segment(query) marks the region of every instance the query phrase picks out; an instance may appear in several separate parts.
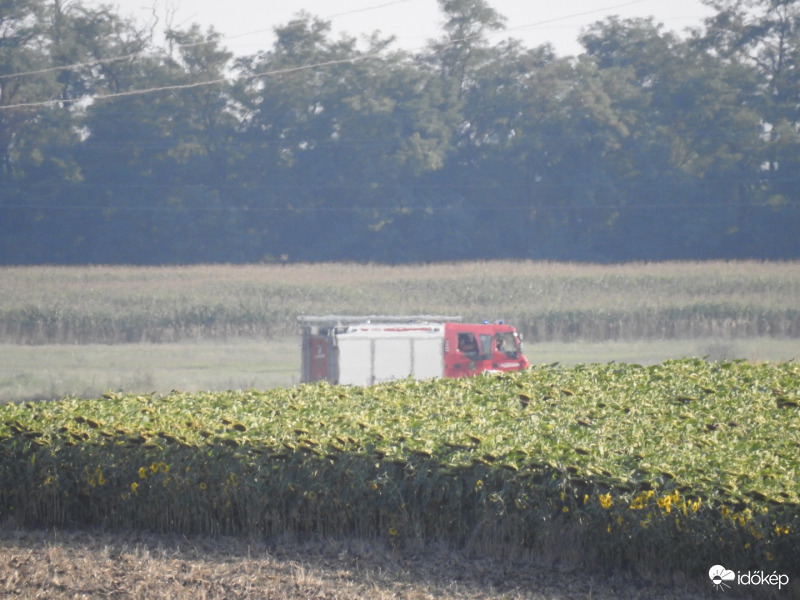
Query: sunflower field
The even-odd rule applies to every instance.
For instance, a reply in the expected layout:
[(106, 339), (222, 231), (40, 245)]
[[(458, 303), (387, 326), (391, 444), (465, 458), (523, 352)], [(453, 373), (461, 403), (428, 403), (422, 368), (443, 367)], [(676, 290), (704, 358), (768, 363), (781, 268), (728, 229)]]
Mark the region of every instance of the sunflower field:
[(586, 564), (694, 572), (723, 560), (725, 564), (797, 574), (800, 527), (800, 365), (682, 359), (647, 367), (631, 364), (554, 365), (534, 367), (524, 372), (454, 380), (402, 381), (362, 388), (316, 384), (284, 389), (154, 395), (120, 395), (0, 406), (0, 521), (25, 526), (83, 526), (206, 534), (349, 536), (383, 537), (399, 544), (411, 540), (437, 540), (495, 552), (523, 549), (576, 555)]

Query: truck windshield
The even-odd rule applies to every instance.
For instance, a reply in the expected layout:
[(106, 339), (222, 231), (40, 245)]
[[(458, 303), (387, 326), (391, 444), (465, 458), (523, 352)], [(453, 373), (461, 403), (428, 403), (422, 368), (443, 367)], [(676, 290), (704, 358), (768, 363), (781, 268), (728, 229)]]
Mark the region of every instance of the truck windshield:
[(496, 345), (497, 349), (508, 357), (511, 358), (518, 358), (519, 354), (519, 350), (516, 337), (512, 332), (507, 332), (503, 333), (498, 333), (495, 335)]

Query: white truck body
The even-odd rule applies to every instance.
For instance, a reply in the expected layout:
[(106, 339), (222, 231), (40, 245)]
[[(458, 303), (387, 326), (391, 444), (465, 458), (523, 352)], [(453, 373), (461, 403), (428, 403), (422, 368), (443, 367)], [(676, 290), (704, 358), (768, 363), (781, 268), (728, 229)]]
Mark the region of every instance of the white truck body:
[(298, 317), (302, 330), (302, 352), (301, 379), (303, 383), (324, 380), (334, 384), (365, 386), (400, 379), (411, 378), (417, 380), (441, 377), (465, 377), (487, 372), (519, 371), (530, 366), (521, 349), (521, 338), (513, 327), (502, 322), (462, 323), (460, 317), (422, 315), (401, 317), (328, 315)]
[(337, 337), (339, 356), (339, 384), (370, 385), (382, 382), (411, 377), (415, 379), (425, 379), (444, 376), (444, 327), (440, 324), (399, 324), (390, 324), (351, 326)]

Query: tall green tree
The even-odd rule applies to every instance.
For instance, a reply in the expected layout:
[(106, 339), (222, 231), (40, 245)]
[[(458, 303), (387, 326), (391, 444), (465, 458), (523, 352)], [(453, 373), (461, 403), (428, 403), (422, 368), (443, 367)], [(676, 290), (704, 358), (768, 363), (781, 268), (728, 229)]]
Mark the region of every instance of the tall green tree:
[(241, 260), (239, 238), (231, 239), (239, 214), (234, 197), (228, 198), (229, 170), (232, 160), (232, 141), (238, 121), (234, 115), (226, 73), (231, 54), (219, 46), (219, 35), (212, 30), (204, 33), (195, 25), (184, 31), (168, 31), (167, 40), (171, 49), (140, 57), (125, 68), (115, 72), (114, 82), (116, 91), (107, 99), (98, 99), (87, 111), (86, 128), (88, 137), (83, 145), (83, 161), (89, 177), (97, 186), (96, 201), (104, 208), (106, 236), (118, 235), (121, 227), (131, 227), (138, 232), (133, 244), (119, 249), (118, 261), (129, 262), (137, 255), (147, 262), (158, 262), (163, 255), (174, 261)]
[(32, 104), (51, 99), (57, 90), (52, 74), (43, 71), (51, 66), (45, 40), (45, 23), (46, 5), (40, 0), (0, 0), (0, 108), (0, 177), (5, 183), (23, 175), (44, 161), (41, 151), (30, 146), (29, 139), (39, 135), (42, 110)]
[[(337, 246), (350, 243), (355, 236), (337, 241), (331, 234), (334, 225), (347, 218), (351, 203), (347, 196), (354, 167), (335, 147), (341, 132), (338, 120), (342, 99), (338, 91), (347, 79), (348, 63), (355, 58), (356, 44), (352, 38), (332, 40), (329, 23), (302, 13), (286, 25), (276, 29), (276, 38), (273, 48), (239, 60), (237, 66), (240, 82), (235, 95), (243, 116), (239, 140), (243, 149), (243, 156), (237, 167), (237, 177), (249, 198), (248, 203), (262, 218), (259, 232), (265, 257), (287, 255), (293, 258), (309, 256), (318, 250), (316, 244), (327, 240), (334, 255), (338, 252)], [(295, 233), (305, 224), (305, 235), (301, 238)]]
[(75, 155), (83, 134), (82, 109), (76, 102), (96, 90), (91, 66), (97, 66), (98, 55), (92, 51), (103, 29), (97, 26), (115, 18), (106, 10), (93, 11), (60, 0), (42, 1), (5, 0), (0, 8), (0, 110), (0, 152), (3, 164), (0, 179), (5, 186), (3, 198), (17, 208), (3, 220), (11, 230), (3, 238), (3, 243), (15, 248), (19, 238), (37, 232), (45, 242), (28, 246), (29, 252), (24, 260), (38, 261), (41, 252), (50, 253), (54, 247), (67, 248), (72, 240), (65, 239), (68, 224), (75, 218), (75, 210), (68, 207), (73, 203), (72, 188), (83, 180), (83, 174)]
[(275, 30), (275, 43), (261, 52), (234, 60), (218, 33), (195, 25), (168, 31), (162, 47), (155, 44), (151, 28), (123, 19), (107, 6), (92, 9), (78, 0), (0, 0), (0, 259), (4, 262), (248, 262), (260, 260), (373, 260), (389, 262), (518, 257), (599, 261), (680, 258), (799, 256), (800, 196), (796, 183), (800, 162), (799, 0), (707, 0), (717, 11), (703, 30), (683, 39), (649, 19), (606, 19), (590, 27), (580, 39), (586, 51), (574, 58), (560, 57), (547, 45), (531, 49), (512, 39), (495, 40), (505, 21), (485, 0), (437, 0), (443, 16), (441, 36), (416, 54), (402, 51), (378, 34), (360, 42), (348, 35), (334, 36), (329, 22), (303, 13)]
[[(705, 42), (722, 60), (754, 68), (759, 78), (759, 106), (763, 151), (760, 161), (761, 180), (760, 199), (763, 205), (759, 210), (752, 209), (748, 215), (749, 226), (747, 239), (771, 240), (770, 253), (777, 255), (786, 247), (799, 248), (795, 233), (800, 224), (800, 195), (797, 184), (797, 174), (800, 167), (800, 45), (800, 3), (796, 0), (706, 0), (706, 4), (717, 10), (717, 14), (707, 20)], [(753, 230), (754, 223), (759, 223), (763, 229)]]
[(618, 226), (615, 244), (628, 243), (633, 254), (650, 253), (650, 258), (686, 258), (699, 253), (710, 256), (724, 255), (735, 241), (744, 206), (752, 201), (752, 187), (757, 181), (757, 167), (753, 152), (757, 149), (759, 115), (754, 105), (755, 83), (752, 72), (737, 65), (726, 64), (703, 52), (693, 40), (681, 40), (670, 33), (664, 33), (651, 19), (623, 21), (612, 18), (591, 28), (580, 40), (605, 73), (617, 72), (630, 86), (641, 91), (635, 110), (629, 114), (628, 131), (621, 155), (625, 157), (627, 179), (631, 182)]
[(489, 45), (488, 34), (503, 29), (506, 19), (484, 0), (438, 0), (439, 8), (444, 13), (443, 37), (431, 44), (431, 56), (440, 71), (442, 78), (449, 83), (451, 92), (458, 98), (475, 82), (470, 72), (481, 65), (489, 53)]
[[(391, 49), (391, 41), (373, 35), (366, 49), (360, 49), (352, 37), (331, 38), (330, 23), (304, 14), (278, 30), (273, 49), (240, 62), (241, 73), (246, 82), (240, 97), (244, 113), (242, 139), (249, 149), (243, 165), (244, 177), (261, 195), (257, 204), (273, 214), (273, 254), (305, 259), (322, 251), (332, 257), (388, 260), (415, 247), (392, 244), (412, 217), (428, 218), (432, 209), (429, 199), (413, 185), (420, 176), (443, 166), (453, 128), (442, 106), (441, 80), (417, 68), (406, 53)], [(306, 233), (301, 239), (289, 232), (301, 229)]]
[(644, 102), (641, 93), (619, 69), (600, 69), (594, 60), (585, 56), (573, 61), (554, 61), (539, 73), (536, 93), (531, 96), (525, 119), (526, 138), (520, 139), (520, 149), (524, 148), (532, 178), (529, 184), (531, 235), (528, 251), (533, 256), (554, 256), (562, 259), (585, 260), (592, 255), (597, 260), (608, 260), (601, 247), (630, 193), (630, 169), (625, 150), (636, 124), (636, 109)]

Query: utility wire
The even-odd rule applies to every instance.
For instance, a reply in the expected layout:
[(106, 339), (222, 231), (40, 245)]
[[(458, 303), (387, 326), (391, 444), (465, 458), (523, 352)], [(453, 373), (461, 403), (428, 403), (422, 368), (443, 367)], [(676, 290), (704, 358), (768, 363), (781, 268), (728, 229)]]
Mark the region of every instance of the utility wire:
[(386, 2), (382, 4), (365, 7), (359, 9), (355, 9), (330, 15), (325, 18), (325, 20), (332, 20), (336, 18), (373, 11), (393, 5), (406, 3), (412, 0), (391, 0), (393, 1)]
[[(392, 211), (392, 207), (367, 205), (363, 206), (304, 206), (300, 205), (262, 206), (217, 206), (213, 207), (191, 206), (112, 206), (61, 204), (54, 205), (0, 204), (0, 209), (27, 210), (51, 210), (121, 212), (239, 212), (247, 213), (282, 212), (355, 212)], [(434, 206), (426, 204), (418, 206), (403, 206), (404, 209), (414, 209), (465, 212), (508, 212), (538, 210), (568, 211), (611, 210), (619, 211), (692, 209), (697, 210), (744, 208), (751, 209), (797, 209), (796, 202), (777, 207), (765, 202), (753, 203), (712, 203), (704, 204), (680, 203), (572, 206), (566, 205), (540, 204), (532, 203), (522, 205), (499, 205), (472, 207), (459, 204)]]
[[(127, 60), (141, 56), (142, 52), (139, 51), (115, 57), (102, 58), (91, 61), (75, 63), (22, 72), (0, 74), (0, 80), (18, 78), (93, 66)], [(173, 47), (180, 49), (202, 46), (262, 33), (272, 31), (272, 29), (260, 29), (250, 32), (229, 36), (220, 37), (216, 39), (177, 45)], [(330, 20), (344, 16), (376, 10), (396, 4), (406, 3), (412, 0), (394, 0), (386, 3), (334, 14), (324, 18)]]
[[(0, 106), (0, 110), (4, 109), (38, 107), (83, 102), (90, 100), (94, 101), (150, 94), (155, 92), (181, 90), (218, 85), (228, 82), (228, 78), (218, 78), (199, 82), (162, 86), (105, 94), (101, 94), (77, 98), (57, 99)], [(243, 76), (235, 80), (241, 81), (285, 74), (306, 70), (354, 62), (379, 56), (378, 53), (358, 56), (269, 71)]]
[[(70, 104), (81, 102), (103, 100), (148, 94), (166, 91), (174, 91), (223, 84), (229, 81), (243, 81), (330, 66), (355, 62), (367, 59), (380, 57), (380, 52), (365, 54), (336, 60), (327, 61), (237, 77), (232, 79), (220, 78), (185, 84), (175, 84), (107, 94), (99, 94), (66, 99), (62, 98), (40, 101), (0, 105), (0, 110), (41, 107)], [(606, 7), (523, 25), (497, 32), (497, 34), (546, 25), (556, 22), (617, 9), (649, 1), (650, 0), (631, 0), (631, 1)], [(97, 60), (93, 62), (77, 63), (33, 71), (12, 74), (0, 75), (0, 79), (27, 76), (90, 66), (135, 58), (142, 53), (134, 53), (126, 55)], [(387, 3), (334, 15), (334, 17), (381, 8), (409, 0), (396, 0)], [(482, 33), (446, 41), (446, 45), (461, 43), (480, 37)], [(216, 43), (227, 38), (181, 45), (178, 48), (185, 48)]]

